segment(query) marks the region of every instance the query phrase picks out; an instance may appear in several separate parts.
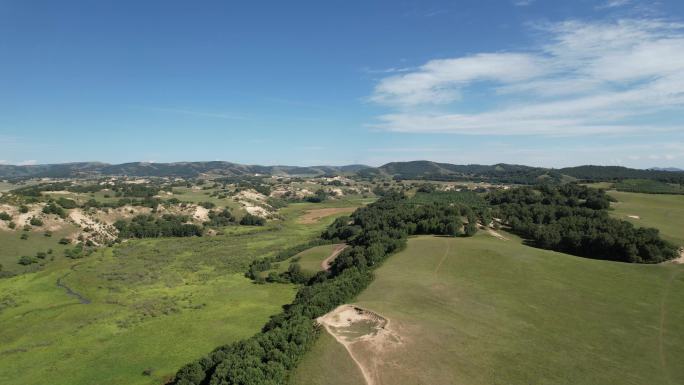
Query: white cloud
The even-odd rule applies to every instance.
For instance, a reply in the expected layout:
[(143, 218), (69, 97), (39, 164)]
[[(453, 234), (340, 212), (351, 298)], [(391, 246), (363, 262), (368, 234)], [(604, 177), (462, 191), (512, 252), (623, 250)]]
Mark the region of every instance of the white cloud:
[(8, 161), (6, 160), (0, 160), (0, 164), (8, 164)]
[[(571, 21), (535, 27), (545, 36), (545, 43), (528, 52), (482, 53), (458, 58), (433, 60), (411, 72), (381, 79), (369, 100), (393, 107), (396, 111), (380, 116), (372, 127), (398, 132), (435, 132), (469, 134), (519, 134), (564, 135), (615, 134), (646, 130), (681, 130), (681, 127), (658, 123), (657, 114), (666, 111), (680, 111), (684, 106), (684, 25), (660, 20), (641, 19), (591, 23)], [(489, 94), (497, 107), (469, 113), (459, 112), (459, 100), (467, 99), (469, 88), (475, 86)], [(649, 125), (633, 123), (632, 119), (657, 116)]]
[(633, 1), (630, 0), (609, 0), (604, 3), (598, 6), (597, 8), (601, 9), (622, 7), (629, 4)]
[(535, 2), (537, 0), (515, 0), (517, 1), (513, 1), (513, 5), (520, 7), (524, 7), (529, 6)]
[(25, 160), (20, 162), (16, 165), (22, 166), (31, 165), (36, 165), (38, 163), (37, 160)]

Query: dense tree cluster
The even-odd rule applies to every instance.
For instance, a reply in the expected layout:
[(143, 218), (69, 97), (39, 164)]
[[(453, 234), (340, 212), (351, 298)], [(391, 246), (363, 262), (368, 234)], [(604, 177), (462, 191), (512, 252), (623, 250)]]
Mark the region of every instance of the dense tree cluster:
[(593, 189), (573, 184), (558, 187), (544, 186), (533, 188), (526, 187), (490, 193), (489, 200), (495, 207), (494, 214), (498, 217), (515, 232), (531, 240), (536, 246), (591, 258), (640, 263), (657, 263), (674, 258), (677, 254), (677, 247), (661, 239), (657, 230), (648, 228), (635, 228), (631, 223), (611, 218), (606, 210), (610, 204), (610, 198), (601, 190)]
[(251, 226), (262, 226), (266, 224), (266, 220), (264, 218), (254, 215), (248, 213), (243, 216), (240, 221), (240, 225)]
[[(321, 272), (300, 288), (293, 303), (283, 312), (273, 317), (260, 333), (246, 340), (218, 348), (206, 357), (185, 366), (178, 372), (172, 383), (178, 385), (197, 385), (201, 384), (222, 385), (274, 385), (287, 383), (288, 375), (315, 340), (320, 330), (315, 325), (314, 319), (349, 301), (366, 287), (372, 279), (372, 269), (389, 255), (405, 246), (408, 235), (418, 233), (421, 222), (426, 221), (425, 231), (437, 230), (444, 231), (445, 224), (460, 220), (461, 207), (454, 208), (447, 204), (437, 204), (424, 207), (413, 203), (402, 195), (390, 195), (358, 211), (350, 217), (339, 219), (323, 235), (328, 241), (345, 242), (351, 246), (337, 257), (330, 272)], [(260, 271), (271, 261), (261, 261), (264, 267), (256, 263), (250, 266), (250, 275)], [(450, 215), (459, 219), (446, 219)]]
[(160, 217), (156, 217), (152, 215), (139, 215), (135, 217), (130, 221), (120, 220), (116, 221), (114, 225), (119, 232), (119, 238), (146, 238), (169, 237), (178, 237), (201, 236), (203, 232), (202, 227), (188, 222), (189, 218), (185, 216), (171, 215), (167, 214)]
[(209, 220), (203, 224), (207, 226), (217, 227), (226, 226), (233, 224), (235, 224), (235, 219), (231, 212), (227, 209), (223, 209), (222, 211), (210, 211), (208, 214)]

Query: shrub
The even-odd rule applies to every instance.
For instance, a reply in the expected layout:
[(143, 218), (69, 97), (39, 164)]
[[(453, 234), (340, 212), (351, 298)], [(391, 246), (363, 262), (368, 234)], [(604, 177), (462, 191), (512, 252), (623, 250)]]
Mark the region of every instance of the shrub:
[(33, 216), (30, 220), (30, 224), (33, 226), (39, 226), (37, 227), (43, 226), (43, 222), (41, 219), (34, 217)]
[(263, 226), (266, 224), (266, 220), (264, 218), (250, 214), (246, 214), (240, 221), (240, 225), (253, 226)]
[(21, 240), (27, 240), (29, 237), (30, 236), (26, 233), (22, 233), (20, 237)]
[(18, 262), (20, 265), (24, 265), (24, 266), (32, 264), (37, 262), (34, 258), (27, 256), (23, 256), (19, 258)]
[(0, 212), (0, 220), (10, 221), (11, 220), (11, 216), (7, 213), (5, 212)]

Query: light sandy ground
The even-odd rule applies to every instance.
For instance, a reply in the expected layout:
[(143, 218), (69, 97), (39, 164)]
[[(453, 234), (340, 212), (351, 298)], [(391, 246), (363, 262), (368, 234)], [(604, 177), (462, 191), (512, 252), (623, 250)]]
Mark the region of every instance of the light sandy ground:
[(666, 262), (664, 263), (671, 264), (684, 264), (684, 248), (683, 248), (681, 249), (680, 250), (680, 256), (677, 258)]
[(202, 222), (205, 222), (209, 220), (209, 210), (201, 206), (195, 206), (193, 214), (193, 218)]
[(507, 241), (509, 239), (493, 229), (489, 228), (488, 227), (487, 231), (489, 234), (499, 239)]
[(636, 219), (640, 219), (640, 217), (636, 215), (628, 215), (629, 218)]
[(380, 376), (387, 366), (392, 364), (385, 359), (387, 353), (395, 350), (403, 344), (402, 340), (397, 333), (390, 329), (389, 320), (371, 311), (352, 305), (341, 305), (329, 313), (317, 319), (318, 323), (322, 325), (338, 342), (342, 344), (361, 371), (367, 385), (382, 384)]
[(334, 259), (348, 246), (344, 244), (340, 244), (335, 247), (330, 255), (321, 262), (321, 268), (324, 270), (329, 270), (331, 265), (334, 260)]
[(303, 215), (298, 219), (298, 223), (303, 224), (310, 224), (318, 222), (321, 219), (328, 216), (340, 213), (349, 213), (353, 212), (357, 208), (351, 207), (347, 207), (345, 208), (333, 208), (317, 209), (309, 210)]
[(266, 196), (257, 192), (257, 191), (249, 189), (250, 190), (245, 190), (241, 191), (234, 196), (240, 200), (247, 199), (257, 201), (264, 201), (266, 198)]

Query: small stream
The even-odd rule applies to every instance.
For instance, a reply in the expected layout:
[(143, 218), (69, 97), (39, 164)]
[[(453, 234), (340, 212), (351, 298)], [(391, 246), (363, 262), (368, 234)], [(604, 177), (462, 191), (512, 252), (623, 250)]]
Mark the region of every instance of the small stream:
[(81, 304), (90, 304), (91, 302), (92, 301), (85, 297), (81, 294), (75, 291), (61, 281), (68, 276), (68, 275), (72, 273), (70, 272), (57, 279), (56, 284), (58, 287), (63, 288), (66, 292), (66, 294), (74, 297), (78, 299)]

